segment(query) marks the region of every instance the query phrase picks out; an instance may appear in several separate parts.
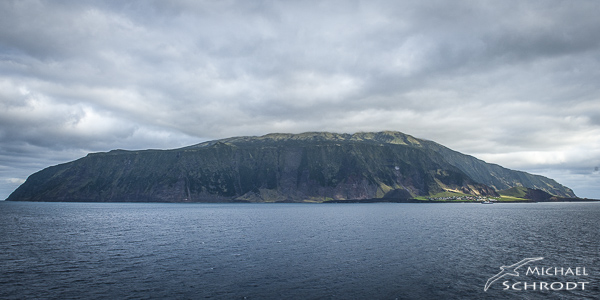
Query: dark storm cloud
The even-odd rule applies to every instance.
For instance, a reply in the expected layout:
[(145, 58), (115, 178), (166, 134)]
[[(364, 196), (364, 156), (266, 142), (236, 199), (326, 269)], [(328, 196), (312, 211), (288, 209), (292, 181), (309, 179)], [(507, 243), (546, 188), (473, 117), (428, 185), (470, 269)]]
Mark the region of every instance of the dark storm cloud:
[[(240, 135), (257, 135), (272, 132), (397, 130), (439, 142), (457, 150), (513, 168), (556, 174), (569, 182), (587, 182), (581, 191), (589, 190), (590, 183), (600, 183), (587, 164), (600, 165), (600, 93), (596, 84), (600, 81), (600, 4), (596, 1), (170, 1), (28, 1), (0, 1), (0, 149), (0, 176), (6, 183), (3, 193), (7, 194), (26, 174), (48, 165), (76, 158), (86, 152), (125, 148), (173, 148), (209, 139)], [(38, 161), (28, 169), (12, 161)]]

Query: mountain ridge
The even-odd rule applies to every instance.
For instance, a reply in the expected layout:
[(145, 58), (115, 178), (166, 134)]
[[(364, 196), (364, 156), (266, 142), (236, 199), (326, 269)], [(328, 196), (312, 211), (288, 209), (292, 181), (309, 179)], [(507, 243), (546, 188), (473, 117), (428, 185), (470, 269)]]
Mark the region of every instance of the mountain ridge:
[(239, 201), (258, 202), (321, 202), (330, 200), (404, 198), (429, 195), (445, 191), (452, 191), (475, 195), (497, 195), (497, 191), (519, 186), (542, 190), (556, 196), (575, 197), (573, 191), (551, 179), (486, 163), (474, 157), (463, 154), (431, 141), (419, 139), (401, 132), (383, 131), (354, 133), (308, 132), (299, 134), (275, 133), (259, 136), (241, 136), (209, 141), (177, 149), (163, 150), (112, 150), (108, 152), (91, 153), (77, 160), (47, 168), (33, 174), (6, 199), (10, 201), (130, 201), (161, 202), (235, 202)]

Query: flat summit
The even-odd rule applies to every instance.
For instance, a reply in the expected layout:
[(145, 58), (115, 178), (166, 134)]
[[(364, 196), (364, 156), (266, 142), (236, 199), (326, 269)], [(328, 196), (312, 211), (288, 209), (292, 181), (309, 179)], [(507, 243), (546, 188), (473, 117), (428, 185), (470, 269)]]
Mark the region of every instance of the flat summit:
[(408, 199), (420, 196), (429, 196), (445, 192), (453, 192), (482, 196), (498, 196), (497, 191), (520, 187), (540, 190), (555, 196), (575, 197), (573, 191), (549, 178), (504, 168), (452, 150), (434, 142), (420, 139), (398, 132), (385, 131), (348, 134), (313, 132), (298, 134), (271, 134), (255, 137), (235, 137), (206, 142), (180, 149), (131, 151), (119, 150), (90, 154), (78, 160), (50, 167), (33, 174), (8, 197), (9, 201), (175, 202), (319, 202), (331, 200), (389, 199)]

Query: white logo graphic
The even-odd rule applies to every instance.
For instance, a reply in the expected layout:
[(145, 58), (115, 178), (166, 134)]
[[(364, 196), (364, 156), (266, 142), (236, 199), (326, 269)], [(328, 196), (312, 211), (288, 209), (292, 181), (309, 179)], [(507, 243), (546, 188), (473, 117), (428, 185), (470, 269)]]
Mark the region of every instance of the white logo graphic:
[(512, 265), (508, 266), (502, 266), (500, 267), (501, 271), (497, 274), (487, 280), (486, 285), (485, 283), (484, 291), (487, 291), (491, 284), (503, 277), (508, 275), (515, 276), (519, 276), (519, 274), (516, 270), (521, 267), (531, 262), (541, 260), (544, 258), (542, 257), (535, 257), (533, 258), (526, 258)]

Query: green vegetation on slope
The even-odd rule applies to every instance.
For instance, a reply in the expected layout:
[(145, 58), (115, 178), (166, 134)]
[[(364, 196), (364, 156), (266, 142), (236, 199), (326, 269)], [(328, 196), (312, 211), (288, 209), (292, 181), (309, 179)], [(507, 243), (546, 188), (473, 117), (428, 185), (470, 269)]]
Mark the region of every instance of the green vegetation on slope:
[[(104, 153), (94, 153), (75, 161), (48, 168), (34, 174), (6, 200), (49, 201), (118, 201), (207, 202), (248, 201), (252, 202), (341, 200), (348, 199), (398, 198), (405, 199), (450, 193), (472, 195), (497, 196), (496, 192), (486, 184), (485, 178), (472, 179), (461, 163), (481, 169), (488, 167), (492, 173), (496, 167), (454, 151), (450, 156), (438, 145), (396, 132), (343, 134), (329, 133), (271, 134), (259, 137), (237, 137), (203, 143), (179, 149), (134, 151), (117, 150)], [(526, 173), (502, 169), (502, 173), (496, 173), (504, 183), (518, 183), (532, 176)], [(569, 190), (546, 178), (544, 184), (552, 190)]]
[(524, 187), (516, 186), (518, 187), (513, 187), (509, 189), (499, 191), (499, 194), (502, 196), (508, 197), (525, 199), (526, 195), (527, 195), (528, 189)]

